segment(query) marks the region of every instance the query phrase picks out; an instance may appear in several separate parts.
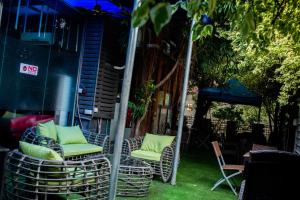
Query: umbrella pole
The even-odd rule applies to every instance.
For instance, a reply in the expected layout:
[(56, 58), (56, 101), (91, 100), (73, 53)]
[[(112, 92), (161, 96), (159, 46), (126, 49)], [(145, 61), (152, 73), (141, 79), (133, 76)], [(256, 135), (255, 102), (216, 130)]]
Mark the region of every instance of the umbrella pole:
[(176, 185), (176, 179), (178, 164), (180, 148), (182, 135), (183, 122), (184, 118), (184, 113), (186, 100), (188, 83), (189, 77), (190, 68), (192, 52), (192, 44), (193, 46), (192, 35), (193, 33), (192, 28), (195, 22), (194, 23), (194, 19), (191, 24), (190, 34), (189, 37), (187, 53), (185, 65), (185, 69), (183, 86), (181, 100), (180, 105), (180, 109), (177, 134), (176, 141), (175, 157), (174, 160), (173, 170), (171, 182), (172, 185)]
[[(131, 26), (128, 45), (127, 52), (124, 76), (123, 80), (119, 112), (117, 125), (116, 130), (117, 130), (114, 141), (114, 151), (112, 159), (112, 168), (110, 180), (110, 184), (109, 199), (114, 200), (116, 197), (117, 184), (118, 172), (120, 163), (122, 147), (124, 135), (126, 119), (127, 114), (128, 102), (130, 91), (131, 82), (134, 63), (135, 57), (136, 46), (138, 33), (138, 28), (134, 28), (131, 24)], [(136, 10), (139, 4), (140, 0), (134, 0), (134, 10)]]

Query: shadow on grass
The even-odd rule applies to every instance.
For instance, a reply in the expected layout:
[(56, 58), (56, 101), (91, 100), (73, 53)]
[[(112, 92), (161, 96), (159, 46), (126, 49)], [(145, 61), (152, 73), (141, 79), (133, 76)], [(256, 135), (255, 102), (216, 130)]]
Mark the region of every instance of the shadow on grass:
[[(187, 153), (182, 154), (178, 169), (176, 185), (174, 186), (170, 185), (170, 183), (164, 183), (157, 177), (154, 178), (150, 187), (150, 191), (148, 195), (144, 198), (140, 198), (118, 197), (117, 200), (131, 200), (135, 199), (148, 200), (222, 200), (233, 200), (237, 198), (232, 192), (229, 187), (225, 184), (221, 185), (213, 191), (210, 190), (214, 183), (220, 178), (221, 174), (215, 157), (211, 151), (203, 150), (199, 152)], [(236, 179), (235, 181), (238, 185), (241, 179)]]

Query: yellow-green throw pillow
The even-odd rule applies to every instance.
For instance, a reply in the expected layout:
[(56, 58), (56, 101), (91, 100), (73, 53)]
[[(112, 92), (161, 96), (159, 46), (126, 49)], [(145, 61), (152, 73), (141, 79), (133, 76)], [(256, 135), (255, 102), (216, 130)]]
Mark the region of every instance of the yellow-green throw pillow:
[(59, 143), (63, 145), (66, 144), (84, 144), (88, 143), (85, 137), (84, 137), (83, 133), (79, 127), (80, 126), (69, 126), (71, 127), (56, 126), (58, 135), (58, 139)]
[(36, 158), (47, 160), (54, 160), (63, 161), (62, 157), (56, 152), (53, 150), (49, 148), (33, 144), (32, 144), (25, 142), (20, 141), (19, 143), (21, 151), (25, 154)]
[(163, 149), (167, 146), (169, 146), (171, 145), (173, 140), (174, 140), (175, 136), (158, 135), (147, 133), (146, 134), (143, 141), (141, 148), (141, 150), (146, 151), (152, 151), (158, 153), (162, 153)]
[(162, 153), (163, 149), (168, 146), (172, 146), (171, 145), (175, 138), (175, 136), (163, 135), (161, 137), (160, 135), (159, 145), (160, 153)]
[(157, 135), (152, 134), (148, 133), (147, 132), (144, 138), (143, 142), (141, 146), (141, 150), (146, 151), (151, 151), (155, 152), (160, 153), (162, 152), (159, 152), (159, 145)]
[(54, 139), (56, 142), (57, 140), (57, 132), (56, 127), (53, 120), (50, 121), (45, 123), (39, 123), (36, 128), (38, 134), (40, 134), (40, 135)]

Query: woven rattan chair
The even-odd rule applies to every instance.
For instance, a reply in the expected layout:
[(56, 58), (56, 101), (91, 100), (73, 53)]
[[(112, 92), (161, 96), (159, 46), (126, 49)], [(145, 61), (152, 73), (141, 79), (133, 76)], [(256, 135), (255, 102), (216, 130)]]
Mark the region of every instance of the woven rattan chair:
[(5, 167), (4, 182), (4, 189), (5, 199), (17, 199), (21, 200), (34, 199), (57, 199), (61, 198), (68, 199), (85, 199), (104, 200), (108, 199), (109, 191), (109, 179), (111, 170), (111, 166), (109, 160), (103, 156), (94, 157), (79, 161), (68, 161), (44, 160), (25, 155), (17, 150), (15, 150), (8, 153)]
[[(242, 173), (244, 169), (244, 165), (240, 165), (226, 164), (221, 152), (220, 147), (218, 141), (213, 141), (212, 144), (215, 154), (217, 158), (218, 163), (222, 174), (222, 176), (214, 185), (211, 189), (212, 190), (213, 190), (221, 184), (226, 181), (235, 195), (237, 195), (237, 193), (230, 180), (232, 178)], [(229, 175), (228, 172), (231, 172)]]
[[(39, 135), (36, 132), (35, 127), (31, 127), (31, 128), (26, 129), (26, 131), (22, 134), (21, 141), (27, 142), (33, 144), (44, 146), (52, 149), (59, 153), (64, 159), (65, 160), (79, 160), (89, 156), (93, 155), (93, 154), (85, 154), (69, 156), (65, 156), (64, 151), (62, 146), (52, 139), (50, 138)], [(110, 149), (110, 145), (109, 136), (104, 134), (91, 132), (83, 129), (83, 133), (85, 137), (89, 144), (93, 144), (99, 146), (103, 148), (102, 154), (106, 154), (109, 153)], [(94, 154), (95, 155), (99, 154), (98, 152)]]
[[(175, 139), (170, 146), (166, 146), (163, 150), (160, 156), (160, 160), (159, 161), (146, 159), (140, 159), (150, 164), (153, 169), (154, 175), (158, 175), (162, 178), (163, 182), (167, 182), (170, 178), (172, 173), (172, 169), (174, 156), (174, 151)], [(132, 152), (141, 148), (144, 138), (145, 137), (134, 137), (136, 138), (125, 139), (123, 145), (122, 154), (129, 155), (127, 156), (132, 156)]]

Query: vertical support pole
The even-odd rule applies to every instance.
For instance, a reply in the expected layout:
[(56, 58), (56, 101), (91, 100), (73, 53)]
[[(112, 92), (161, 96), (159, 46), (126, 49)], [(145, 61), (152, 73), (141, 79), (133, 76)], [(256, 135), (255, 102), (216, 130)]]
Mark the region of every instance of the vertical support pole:
[(60, 43), (61, 48), (63, 48), (64, 39), (65, 31), (65, 27), (63, 27), (62, 30), (62, 35)]
[(3, 7), (4, 6), (2, 1), (1, 3), (0, 1), (0, 26), (1, 28), (2, 21)]
[(79, 51), (78, 50), (79, 36), (79, 32), (80, 28), (78, 23), (77, 25), (76, 38), (76, 43), (75, 52)]
[(42, 22), (43, 18), (44, 5), (43, 5), (41, 10), (39, 24), (38, 33), (38, 37), (42, 36), (41, 35)]
[(16, 16), (15, 25), (14, 29), (15, 27), (15, 30), (17, 30), (18, 26), (20, 11), (21, 3), (21, 0), (19, 0), (18, 3), (17, 11)]
[(49, 12), (49, 8), (50, 7), (46, 6), (47, 8), (47, 12), (44, 26), (44, 35), (43, 33), (44, 37), (43, 35), (44, 39), (46, 36), (47, 27)]
[(192, 29), (195, 22), (194, 23), (194, 19), (191, 24), (191, 26), (188, 44), (186, 60), (185, 65), (185, 69), (182, 93), (180, 106), (180, 110), (179, 117), (177, 134), (176, 141), (176, 145), (174, 161), (172, 177), (171, 182), (172, 185), (176, 185), (176, 179), (178, 164), (180, 148), (182, 135), (183, 122), (184, 118), (184, 114), (186, 99), (187, 91), (189, 76), (191, 60), (192, 52), (192, 44), (193, 46), (192, 36), (193, 32)]
[(66, 46), (66, 50), (70, 49), (69, 48), (70, 36), (71, 32), (72, 22), (70, 22), (70, 26), (68, 28), (67, 43)]
[(1, 24), (2, 20), (3, 8), (3, 2), (0, 2), (0, 28), (1, 26), (2, 22)]
[[(112, 174), (111, 172), (109, 200), (114, 200), (116, 196), (117, 184), (118, 172), (120, 163), (122, 147), (124, 135), (126, 119), (127, 114), (128, 102), (130, 91), (131, 82), (134, 63), (138, 32), (138, 28), (135, 28), (131, 26), (128, 45), (127, 52), (124, 75), (123, 80), (119, 112), (118, 117), (118, 121), (116, 129), (117, 131), (115, 136), (114, 145), (114, 153), (112, 159)], [(140, 0), (134, 0), (134, 6), (133, 10), (136, 10), (139, 5)]]
[(26, 9), (24, 21), (23, 32), (26, 32), (27, 24), (28, 17), (28, 13), (30, 2), (30, 0), (27, 0), (26, 5)]
[(261, 118), (261, 106), (260, 104), (258, 115), (258, 119), (256, 120), (258, 120), (258, 124), (260, 124)]
[(53, 30), (52, 28), (53, 38), (52, 43), (54, 44), (56, 40), (57, 24), (56, 19), (57, 21), (57, 15), (55, 15), (53, 21)]

